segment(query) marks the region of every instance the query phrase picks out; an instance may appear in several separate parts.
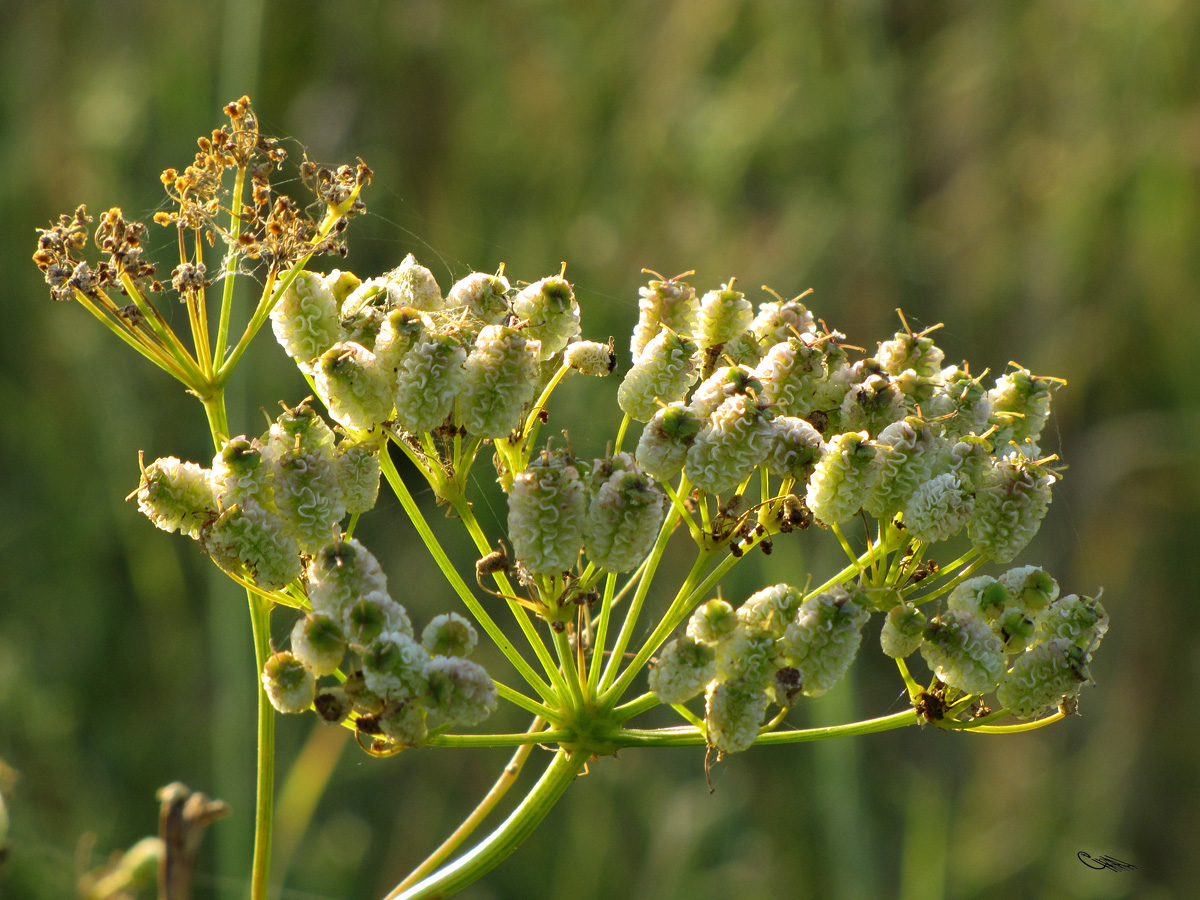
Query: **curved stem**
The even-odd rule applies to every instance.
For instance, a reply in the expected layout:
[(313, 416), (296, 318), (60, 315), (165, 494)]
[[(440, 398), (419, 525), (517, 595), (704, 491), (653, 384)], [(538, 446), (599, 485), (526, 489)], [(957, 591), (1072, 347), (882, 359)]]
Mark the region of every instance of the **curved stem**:
[[(920, 718), (914, 709), (891, 715), (842, 725), (798, 730), (776, 731), (761, 734), (756, 741), (756, 745), (799, 743), (882, 732), (918, 724)], [(649, 730), (635, 729), (620, 729), (603, 737), (617, 747), (650, 746), (703, 746), (706, 742), (704, 735), (697, 728), (690, 726)]]
[(580, 749), (571, 752), (557, 751), (551, 763), (537, 783), (503, 824), (466, 854), (417, 884), (405, 890), (392, 890), (384, 900), (428, 900), (445, 897), (479, 879), (514, 851), (542, 821), (586, 763), (590, 751)]

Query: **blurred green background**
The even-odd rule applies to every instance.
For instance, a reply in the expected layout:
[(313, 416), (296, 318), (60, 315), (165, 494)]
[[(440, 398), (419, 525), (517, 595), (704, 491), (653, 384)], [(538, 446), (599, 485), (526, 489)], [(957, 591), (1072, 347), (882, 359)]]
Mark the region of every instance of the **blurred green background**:
[[(1036, 733), (1000, 739), (913, 729), (846, 742), (753, 750), (716, 766), (710, 796), (700, 750), (635, 751), (595, 762), (530, 842), (465, 898), (1167, 898), (1193, 895), (1200, 878), (1197, 578), (1200, 290), (1200, 5), (1179, 0), (998, 2), (671, 0), (588, 2), (9, 2), (0, 32), (0, 261), (5, 319), (0, 338), (0, 760), (12, 826), (0, 897), (72, 897), (77, 872), (156, 828), (155, 789), (174, 778), (232, 803), (235, 815), (210, 831), (197, 880), (198, 897), (243, 897), (251, 847), (254, 673), (244, 597), (188, 541), (156, 531), (123, 498), (137, 483), (137, 450), (204, 461), (211, 452), (200, 406), (71, 304), (53, 305), (31, 261), (36, 228), (81, 202), (148, 219), (162, 200), (158, 172), (190, 162), (195, 137), (220, 124), (219, 106), (249, 91), (266, 131), (295, 139), (321, 162), (370, 162), (369, 216), (352, 224), (347, 268), (371, 276), (414, 251), (446, 287), (474, 267), (533, 281), (567, 262), (584, 310), (584, 337), (627, 344), (644, 265), (670, 276), (690, 268), (702, 290), (736, 275), (756, 300), (762, 283), (789, 297), (812, 286), (812, 309), (864, 347), (891, 336), (900, 306), (914, 324), (947, 323), (938, 340), (949, 358), (1000, 372), (1010, 359), (1066, 380), (1044, 443), (1071, 466), (1040, 535), (1021, 560), (1047, 565), (1068, 591), (1103, 592), (1113, 622), (1076, 718)], [(347, 749), (287, 874), (284, 898), (378, 897), (441, 839), (500, 771), (506, 752), (422, 750), (379, 761)], [(448, 599), (393, 500), (364, 521), (362, 533), (419, 623)], [(792, 716), (798, 725), (899, 711), (901, 685), (870, 633), (852, 681)], [(267, 410), (307, 390), (267, 335), (234, 386), (232, 428), (259, 431)], [(741, 568), (730, 599), (773, 581), (826, 576), (838, 562), (824, 534), (794, 534)], [(554, 423), (597, 454), (618, 421), (608, 381), (600, 408), (578, 383), (563, 386)], [(283, 771), (309, 736), (309, 717), (279, 721)], [(1091, 871), (1078, 862), (1078, 850), (1138, 864), (1131, 872)], [(169, 270), (173, 237), (154, 235)]]

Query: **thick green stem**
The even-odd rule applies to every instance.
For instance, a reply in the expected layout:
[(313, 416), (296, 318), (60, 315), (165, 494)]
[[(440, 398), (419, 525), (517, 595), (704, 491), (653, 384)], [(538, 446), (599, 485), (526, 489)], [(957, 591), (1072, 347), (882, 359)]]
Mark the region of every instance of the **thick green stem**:
[(590, 754), (588, 750), (576, 750), (571, 752), (557, 751), (552, 762), (534, 787), (503, 824), (466, 854), (419, 883), (401, 893), (391, 892), (386, 900), (429, 900), (448, 896), (477, 880), (510, 855), (538, 826), (584, 766)]

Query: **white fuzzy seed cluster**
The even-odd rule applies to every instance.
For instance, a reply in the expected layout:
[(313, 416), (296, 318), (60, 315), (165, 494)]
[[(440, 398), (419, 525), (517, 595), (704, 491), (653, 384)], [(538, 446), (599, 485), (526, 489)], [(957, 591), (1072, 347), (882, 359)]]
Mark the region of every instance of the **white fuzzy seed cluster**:
[[(417, 640), (405, 609), (388, 594), (386, 579), (375, 557), (356, 539), (331, 543), (314, 554), (307, 569), (311, 611), (298, 619), (291, 633), (292, 650), (275, 652), (265, 665), (261, 679), (273, 704), (281, 713), (301, 712), (314, 705), (321, 718), (334, 723), (354, 715), (360, 733), (383, 736), (398, 746), (417, 746), (425, 742), (430, 730), (455, 724), (470, 725), (481, 722), (497, 705), (496, 687), (482, 667), (468, 659), (478, 640), (471, 622), (453, 612), (434, 617)], [(318, 680), (339, 670), (349, 654), (352, 659), (349, 678), (322, 687)]]

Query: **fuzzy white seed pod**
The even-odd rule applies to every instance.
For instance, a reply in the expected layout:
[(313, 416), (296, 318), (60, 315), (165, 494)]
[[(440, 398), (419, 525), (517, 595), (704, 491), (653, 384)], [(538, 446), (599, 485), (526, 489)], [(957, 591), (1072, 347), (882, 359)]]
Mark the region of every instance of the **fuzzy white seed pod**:
[(780, 583), (760, 590), (750, 596), (736, 611), (737, 620), (751, 631), (765, 632), (773, 638), (782, 637), (789, 624), (799, 610), (803, 597), (799, 590), (784, 583)]
[(385, 715), (381, 715), (377, 721), (380, 734), (404, 747), (418, 747), (424, 744), (428, 737), (428, 730), (426, 722), (426, 709), (411, 701), (389, 707)]
[(397, 374), (397, 388), (395, 398), (395, 414), (397, 424), (410, 433), (418, 435), (432, 431), (441, 425), (453, 411), (454, 403), (462, 382), (467, 352), (456, 335), (430, 335), (420, 340), (404, 359)]
[(426, 650), (407, 633), (384, 631), (363, 650), (362, 658), (364, 679), (367, 689), (387, 702), (401, 702), (420, 697), (428, 686), (426, 670), (430, 657)]
[(224, 443), (214, 458), (210, 478), (214, 494), (220, 507), (227, 509), (251, 499), (267, 509), (274, 510), (273, 470), (264, 445), (257, 439), (248, 439), (244, 436), (238, 436)]
[(347, 513), (358, 514), (368, 511), (374, 507), (378, 497), (381, 473), (380, 459), (381, 445), (374, 441), (361, 441), (346, 437), (337, 444), (335, 459), (335, 469), (338, 485), (341, 490)]
[(839, 427), (844, 431), (865, 431), (876, 435), (904, 417), (906, 409), (903, 394), (895, 383), (878, 374), (870, 374), (863, 381), (851, 385), (841, 401)]
[(1037, 440), (1049, 415), (1051, 398), (1050, 391), (1052, 381), (1034, 376), (1026, 369), (1019, 367), (1014, 371), (997, 378), (994, 388), (987, 394), (993, 407), (990, 422), (999, 428), (992, 439), (996, 447), (1001, 448), (1012, 442), (1020, 444), (1028, 440)]
[(391, 373), (398, 373), (405, 357), (428, 331), (433, 328), (432, 323), (425, 314), (408, 307), (403, 307), (391, 311), (381, 325), (373, 350), (376, 356), (376, 364), (381, 370)]
[(716, 674), (716, 653), (710, 646), (697, 642), (685, 634), (667, 643), (658, 654), (649, 672), (649, 688), (663, 704), (684, 703), (701, 693)]
[(706, 418), (727, 399), (733, 396), (753, 393), (756, 397), (761, 389), (761, 382), (756, 378), (752, 367), (741, 365), (719, 367), (695, 389), (688, 405), (699, 418)]
[(544, 454), (515, 478), (509, 497), (508, 528), (515, 558), (530, 573), (536, 575), (558, 575), (575, 565), (582, 545), (586, 505), (584, 486), (576, 467), (561, 453)]
[(754, 317), (753, 306), (743, 293), (733, 289), (733, 281), (704, 294), (700, 302), (699, 327), (696, 337), (701, 350), (720, 346), (731, 340), (740, 332), (749, 329)]
[(395, 393), (395, 373), (381, 369), (373, 353), (356, 342), (338, 342), (327, 351), (315, 362), (315, 382), (318, 394), (326, 405), (332, 418), (347, 428), (359, 431), (369, 431), (391, 417)]
[(727, 399), (716, 409), (697, 435), (688, 451), (685, 466), (685, 473), (694, 486), (701, 490), (716, 494), (726, 493), (751, 476), (757, 467), (765, 462), (773, 435), (772, 427), (757, 403), (747, 395), (736, 395)]
[(999, 614), (991, 624), (993, 630), (1000, 639), (1007, 654), (1014, 654), (1023, 652), (1034, 639), (1036, 630), (1035, 622), (1021, 609), (1017, 607), (1009, 607)]
[(333, 673), (341, 663), (348, 645), (340, 623), (334, 618), (322, 613), (312, 613), (297, 619), (291, 634), (292, 652), (319, 677)]
[(913, 539), (930, 543), (948, 539), (959, 532), (966, 524), (974, 507), (974, 500), (962, 487), (957, 477), (950, 473), (944, 473), (919, 485), (909, 498), (904, 508), (904, 523)]
[(961, 610), (949, 610), (930, 622), (925, 631), (925, 639), (920, 648), (925, 662), (939, 680), (966, 693), (987, 693), (995, 688), (1005, 668), (1005, 655), (1002, 643), (983, 618)]
[(644, 471), (660, 483), (667, 483), (682, 471), (688, 449), (704, 423), (681, 401), (675, 401), (657, 411), (643, 429), (635, 453), (636, 459)]
[(293, 408), (285, 410), (270, 427), (267, 448), (268, 456), (273, 460), (277, 459), (284, 451), (298, 449), (304, 452), (315, 452), (332, 459), (335, 451), (335, 436), (326, 422), (306, 401)]
[(883, 370), (892, 375), (898, 376), (905, 370), (913, 369), (920, 378), (931, 378), (939, 374), (945, 354), (935, 345), (933, 339), (923, 334), (914, 334), (907, 332), (896, 332), (893, 340), (880, 343), (876, 358)]
[(728, 358), (736, 365), (745, 366), (752, 369), (758, 365), (762, 358), (764, 350), (754, 333), (749, 328), (735, 335), (722, 346), (721, 355)]
[(881, 521), (889, 520), (902, 510), (920, 485), (929, 480), (940, 455), (941, 445), (932, 428), (918, 418), (910, 417), (883, 428), (875, 439), (876, 454), (872, 463), (873, 473), (872, 482), (862, 508)]
[(736, 613), (728, 602), (715, 598), (698, 607), (691, 615), (685, 633), (695, 641), (715, 647), (732, 635), (739, 625), (739, 620)]
[(851, 432), (836, 435), (823, 445), (821, 458), (817, 463), (807, 485), (806, 504), (817, 519), (829, 526), (844, 521), (857, 512), (866, 498), (874, 472), (871, 465), (875, 452), (866, 432)]
[(803, 418), (817, 408), (814, 403), (818, 386), (825, 380), (825, 356), (821, 345), (810, 337), (792, 336), (771, 346), (756, 368), (755, 373), (762, 386), (760, 397), (763, 403), (770, 404), (777, 414)]
[(218, 564), (229, 571), (236, 571), (243, 565), (256, 585), (266, 590), (275, 590), (283, 587), (301, 574), (300, 548), (289, 527), (280, 516), (249, 499), (226, 511), (203, 530), (200, 539), (205, 549)]
[(708, 744), (725, 753), (740, 752), (750, 747), (756, 740), (770, 701), (765, 690), (741, 685), (712, 681), (708, 687), (706, 697), (706, 712), (705, 721)]
[(1063, 699), (1076, 696), (1084, 683), (1090, 680), (1085, 664), (1084, 651), (1067, 639), (1054, 639), (1034, 646), (1019, 656), (1010, 671), (1002, 677), (997, 693), (997, 701), (1018, 718), (1030, 719), (1060, 704)]
[(413, 629), (405, 608), (385, 593), (376, 591), (354, 599), (343, 611), (342, 623), (351, 645), (357, 649), (368, 645), (384, 632), (399, 633), (413, 637)]
[(1058, 598), (1060, 589), (1055, 579), (1041, 567), (1031, 565), (1011, 568), (999, 576), (999, 580), (1009, 591), (1012, 605), (1018, 607), (1031, 616), (1037, 616)]
[(312, 705), (316, 692), (315, 676), (311, 669), (292, 653), (287, 651), (280, 651), (271, 655), (265, 663), (261, 678), (263, 686), (272, 705), (278, 712), (287, 714), (304, 712)]
[(511, 328), (489, 324), (481, 330), (471, 351), (464, 364), (459, 399), (459, 422), (473, 435), (486, 438), (503, 438), (521, 426), (523, 413), (534, 397), (538, 375), (537, 357), (539, 345)]
[(924, 613), (910, 602), (902, 602), (892, 607), (886, 616), (880, 634), (881, 648), (886, 655), (893, 658), (903, 658), (910, 655), (919, 648), (922, 642), (927, 619)]
[(823, 442), (820, 433), (806, 420), (790, 416), (776, 416), (770, 423), (772, 433), (766, 463), (769, 472), (806, 485), (821, 455)]
[(273, 330), (278, 341), (304, 372), (311, 373), (311, 362), (339, 340), (340, 333), (339, 316), (339, 301), (322, 276), (314, 273), (303, 271), (298, 273), (292, 283), (272, 309), (271, 316)]
[(797, 297), (780, 303), (770, 302), (761, 303), (750, 327), (761, 346), (769, 348), (794, 336), (801, 334), (815, 334), (816, 329), (813, 315)]
[(1039, 640), (1061, 639), (1070, 641), (1089, 655), (1096, 649), (1109, 628), (1109, 616), (1097, 598), (1086, 597), (1070, 594), (1054, 601), (1037, 620), (1037, 635)]
[(387, 580), (376, 558), (356, 539), (352, 539), (328, 544), (312, 554), (307, 570), (310, 603), (314, 611), (323, 612), (336, 619), (341, 619), (346, 609), (360, 598), (376, 592), (387, 597)]
[(216, 516), (218, 503), (210, 481), (210, 471), (194, 463), (182, 462), (175, 456), (157, 459), (144, 469), (137, 493), (139, 510), (151, 520), (157, 528), (170, 532), (178, 531), (191, 537), (198, 538), (204, 525)]
[(667, 280), (651, 280), (648, 286), (640, 289), (639, 320), (635, 327), (631, 341), (631, 359), (635, 364), (647, 345), (666, 328), (678, 334), (691, 337), (696, 334), (698, 326), (699, 302), (693, 288), (685, 282), (671, 279)]
[(810, 597), (800, 608), (794, 620), (786, 629), (782, 643), (783, 651), (790, 664), (802, 672), (803, 694), (818, 697), (840, 681), (853, 661), (860, 645), (862, 628), (870, 617), (869, 611), (855, 598), (838, 587), (830, 591)]
[(575, 341), (567, 345), (564, 354), (564, 364), (586, 375), (601, 377), (611, 374), (616, 368), (617, 358), (613, 345), (590, 341)]
[(776, 638), (770, 631), (760, 628), (751, 628), (740, 621), (731, 634), (716, 645), (716, 678), (721, 681), (740, 684), (765, 689), (772, 679), (776, 668), (775, 662), (779, 655)]
[(592, 494), (584, 530), (585, 547), (588, 558), (601, 569), (608, 572), (622, 572), (634, 570), (646, 556), (656, 539), (665, 515), (666, 496), (658, 485), (634, 464), (629, 469), (615, 471)]
[(570, 285), (562, 276), (552, 276), (533, 283), (521, 290), (513, 300), (513, 312), (523, 323), (521, 327), (525, 336), (540, 341), (539, 363), (547, 361), (566, 348), (569, 342), (580, 333), (580, 309)]
[(427, 724), (433, 727), (452, 722), (464, 725), (474, 725), (484, 720), (495, 710), (498, 700), (495, 684), (482, 666), (459, 656), (436, 655), (426, 664), (425, 671), (428, 687), (426, 695)]
[(475, 629), (469, 620), (456, 613), (451, 612), (436, 616), (427, 625), (422, 633), (422, 645), (432, 656), (447, 656), (466, 657), (470, 655), (476, 646), (478, 638)]
[(457, 282), (451, 289), (446, 299), (446, 307), (466, 307), (473, 318), (485, 324), (500, 324), (506, 319), (510, 311), (508, 296), (510, 285), (507, 279), (502, 275), (474, 272)]
[(1039, 528), (1051, 501), (1051, 488), (1055, 481), (1055, 476), (1021, 455), (997, 462), (984, 477), (976, 492), (974, 509), (968, 525), (968, 533), (974, 546), (990, 559), (1000, 563), (1010, 562), (1027, 545)]
[(288, 524), (302, 552), (309, 553), (329, 543), (336, 525), (345, 515), (346, 509), (333, 459), (321, 453), (293, 449), (284, 451), (274, 461), (275, 502), (279, 513)]
[(947, 604), (950, 609), (961, 610), (992, 621), (1002, 612), (1010, 598), (1009, 590), (996, 579), (987, 575), (967, 579), (956, 586), (948, 597)]
[(664, 330), (646, 345), (618, 388), (618, 403), (623, 411), (639, 422), (648, 422), (662, 405), (682, 399), (699, 373), (696, 357), (697, 343), (671, 331)]
[(386, 285), (391, 305), (395, 307), (407, 307), (424, 311), (439, 310), (445, 305), (440, 288), (431, 271), (418, 263), (414, 255), (410, 253), (405, 257), (400, 266), (386, 274), (383, 279)]
[(921, 406), (925, 414), (931, 421), (936, 420), (946, 437), (956, 439), (971, 434), (981, 434), (987, 429), (992, 410), (992, 403), (985, 388), (965, 370), (957, 366), (949, 366), (942, 370), (939, 378), (940, 382), (929, 401)]

